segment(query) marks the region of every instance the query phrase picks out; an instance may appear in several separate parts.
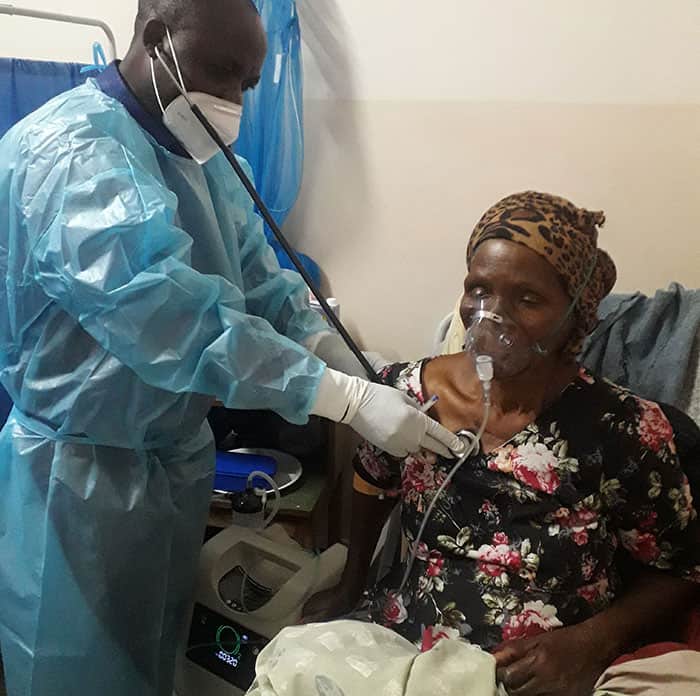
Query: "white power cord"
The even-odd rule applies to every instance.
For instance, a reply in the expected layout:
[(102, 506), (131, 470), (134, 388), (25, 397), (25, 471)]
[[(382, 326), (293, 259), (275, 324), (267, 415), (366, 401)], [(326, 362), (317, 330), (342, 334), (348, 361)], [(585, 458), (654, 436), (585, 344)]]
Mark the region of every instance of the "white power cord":
[[(277, 515), (281, 506), (281, 493), (275, 481), (265, 472), (254, 471), (248, 476), (247, 486), (251, 487), (254, 480), (259, 478), (265, 480), (271, 487), (276, 496), (272, 511), (263, 520), (263, 525), (259, 532), (264, 532)], [(314, 593), (320, 579), (321, 567), (321, 556), (320, 552), (315, 552), (315, 575), (304, 595), (300, 598), (299, 605), (304, 606)], [(251, 576), (245, 569), (241, 567), (243, 574), (240, 591), (239, 601), (242, 612), (248, 614), (255, 613), (246, 605), (245, 592), (248, 582), (252, 580)], [(255, 494), (262, 498), (262, 509), (264, 515), (266, 507), (268, 491), (254, 488)], [(266, 616), (266, 621), (283, 619), (284, 614), (272, 618)]]
[[(247, 482), (247, 487), (251, 489), (254, 479), (263, 479), (271, 486), (271, 490), (275, 495), (275, 501), (272, 512), (268, 516), (263, 518), (263, 529), (267, 528), (279, 512), (281, 505), (281, 494), (279, 488), (274, 479), (264, 472), (260, 471), (252, 471), (248, 477)], [(253, 488), (256, 495), (261, 497), (263, 516), (266, 510), (268, 491), (260, 489)]]

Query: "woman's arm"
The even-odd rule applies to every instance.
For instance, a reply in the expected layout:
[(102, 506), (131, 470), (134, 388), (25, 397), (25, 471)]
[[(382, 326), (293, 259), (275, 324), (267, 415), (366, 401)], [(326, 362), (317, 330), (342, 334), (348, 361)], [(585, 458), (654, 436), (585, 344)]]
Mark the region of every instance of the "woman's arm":
[(590, 696), (595, 684), (602, 674), (617, 658), (643, 644), (665, 638), (678, 638), (683, 622), (700, 600), (700, 590), (697, 585), (660, 572), (644, 569), (632, 588), (609, 608), (584, 623), (531, 638), (507, 643), (496, 651), (499, 678), (507, 688), (510, 696)]
[(636, 567), (634, 577), (629, 584), (629, 589), (605, 611), (589, 620), (591, 625), (597, 631), (605, 632), (608, 646), (615, 659), (626, 652), (635, 650), (641, 645), (666, 641), (682, 642), (690, 613), (700, 604), (700, 585), (674, 576), (665, 572)]
[(367, 585), (368, 573), (376, 546), (383, 528), (392, 510), (397, 503), (396, 499), (383, 498), (381, 490), (370, 486), (356, 476), (353, 494), (350, 539), (348, 558), (341, 582), (336, 588), (315, 595), (306, 605), (304, 611), (305, 620), (321, 620), (338, 617), (348, 613), (357, 605)]
[[(363, 442), (358, 448), (354, 460), (355, 475), (353, 485), (350, 542), (345, 570), (339, 586), (310, 598), (304, 609), (305, 620), (321, 620), (345, 615), (355, 608), (367, 586), (369, 569), (375, 549), (383, 527), (391, 512), (401, 499), (401, 461), (388, 455), (367, 442)], [(395, 387), (399, 375), (418, 370), (415, 364), (398, 364), (385, 366), (380, 375), (382, 383)]]

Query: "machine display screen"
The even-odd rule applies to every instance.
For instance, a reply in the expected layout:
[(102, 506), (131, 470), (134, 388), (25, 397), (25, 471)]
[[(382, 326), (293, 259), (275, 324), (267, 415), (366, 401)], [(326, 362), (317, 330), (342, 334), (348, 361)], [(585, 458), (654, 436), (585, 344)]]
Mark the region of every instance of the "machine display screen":
[(241, 690), (247, 691), (255, 680), (255, 667), (258, 655), (269, 641), (263, 637), (250, 631), (201, 605), (195, 604), (187, 650), (187, 658), (191, 661)]

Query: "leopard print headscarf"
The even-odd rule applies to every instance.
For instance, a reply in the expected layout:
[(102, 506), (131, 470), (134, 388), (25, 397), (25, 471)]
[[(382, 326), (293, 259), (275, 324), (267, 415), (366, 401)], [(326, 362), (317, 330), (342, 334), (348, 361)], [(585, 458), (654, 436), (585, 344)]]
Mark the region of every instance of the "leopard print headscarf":
[(486, 212), (471, 235), (467, 256), (469, 265), (480, 243), (490, 239), (503, 239), (517, 242), (536, 252), (549, 262), (560, 275), (572, 301), (576, 301), (575, 315), (576, 329), (566, 349), (570, 354), (578, 355), (585, 338), (597, 325), (599, 304), (611, 291), (617, 279), (615, 264), (606, 252), (598, 248), (598, 228), (605, 224), (605, 215), (601, 212), (593, 212), (579, 208), (566, 199), (549, 194), (528, 191), (506, 197)]

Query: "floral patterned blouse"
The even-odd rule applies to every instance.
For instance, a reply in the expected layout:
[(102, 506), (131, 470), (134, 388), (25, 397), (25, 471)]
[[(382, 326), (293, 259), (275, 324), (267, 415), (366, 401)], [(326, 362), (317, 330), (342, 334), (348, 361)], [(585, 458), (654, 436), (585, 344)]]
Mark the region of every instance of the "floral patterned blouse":
[[(700, 583), (700, 538), (688, 482), (679, 465), (671, 426), (659, 406), (581, 370), (578, 377), (538, 419), (495, 451), (469, 458), (442, 495), (428, 524), (408, 583), (401, 596), (396, 595), (397, 578), (393, 576), (371, 594), (372, 617), (425, 647), (441, 637), (465, 637), (488, 650), (506, 640), (526, 637), (583, 621), (607, 607), (620, 591), (619, 560), (622, 552), (635, 561)], [(431, 499), (455, 463), (426, 452), (397, 461), (366, 443), (360, 447), (354, 464), (359, 475), (369, 483), (402, 498), (402, 528), (409, 541), (414, 540)], [(422, 373), (425, 362), (387, 366), (381, 377), (423, 405)]]

